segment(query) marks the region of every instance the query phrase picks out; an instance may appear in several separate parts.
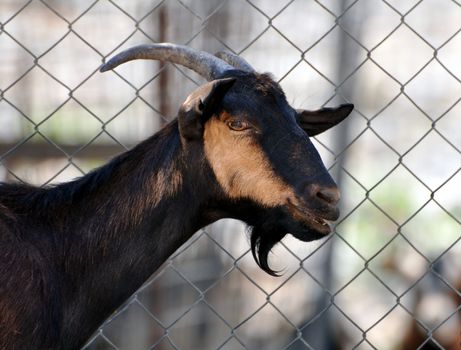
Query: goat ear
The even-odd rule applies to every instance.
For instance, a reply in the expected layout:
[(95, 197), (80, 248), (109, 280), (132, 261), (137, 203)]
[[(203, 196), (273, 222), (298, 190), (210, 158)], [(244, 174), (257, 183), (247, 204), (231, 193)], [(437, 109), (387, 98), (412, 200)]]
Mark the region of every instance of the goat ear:
[(338, 107), (334, 108), (323, 108), (315, 111), (301, 110), (297, 110), (297, 118), (300, 125), (309, 136), (314, 136), (323, 132), (339, 123), (343, 120), (353, 111), (354, 105), (352, 104), (343, 104)]
[(235, 82), (235, 78), (227, 78), (214, 80), (203, 85), (198, 88), (190, 94), (182, 105), (178, 114), (180, 135), (187, 139), (197, 139), (202, 137), (205, 122), (211, 117), (229, 89), (230, 89)]

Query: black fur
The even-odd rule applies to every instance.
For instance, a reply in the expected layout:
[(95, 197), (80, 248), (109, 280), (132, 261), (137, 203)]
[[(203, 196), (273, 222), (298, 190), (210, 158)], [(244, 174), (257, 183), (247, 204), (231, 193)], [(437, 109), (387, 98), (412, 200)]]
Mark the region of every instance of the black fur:
[[(0, 184), (0, 349), (78, 349), (110, 314), (119, 306), (182, 244), (199, 228), (225, 217), (243, 220), (252, 228), (251, 237), (252, 252), (260, 267), (272, 275), (276, 273), (269, 268), (267, 257), (271, 248), (285, 236), (288, 232), (305, 241), (323, 237), (303, 221), (295, 220), (286, 206), (267, 208), (247, 198), (228, 199), (220, 186), (204, 154), (203, 142), (199, 137), (204, 127), (192, 122), (182, 124), (195, 130), (180, 131), (176, 119), (158, 133), (105, 165), (74, 181), (44, 188), (18, 184)], [(222, 111), (244, 115), (260, 126), (262, 133), (256, 139), (272, 164), (277, 175), (294, 187), (301, 199), (306, 181), (329, 185), (333, 184), (314, 148), (296, 122), (295, 111), (287, 104), (281, 88), (267, 75), (250, 74), (235, 71), (228, 74), (235, 78), (235, 83), (220, 103), (214, 100), (214, 110), (200, 116), (203, 122)], [(323, 203), (310, 203), (310, 210), (329, 213)], [(200, 114), (207, 108), (194, 108)]]

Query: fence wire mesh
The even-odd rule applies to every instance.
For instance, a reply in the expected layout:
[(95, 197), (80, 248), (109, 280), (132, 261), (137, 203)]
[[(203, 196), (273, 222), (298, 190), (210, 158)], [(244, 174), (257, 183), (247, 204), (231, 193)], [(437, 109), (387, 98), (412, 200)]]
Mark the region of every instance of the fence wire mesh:
[(461, 4), (454, 0), (315, 0), (266, 1), (262, 0), (212, 1), (175, 0), (147, 1), (74, 0), (70, 1), (0, 0), (0, 175), (3, 180), (31, 182), (40, 185), (67, 180), (85, 173), (158, 130), (175, 115), (176, 108), (202, 79), (181, 67), (154, 62), (136, 62), (101, 75), (98, 66), (117, 51), (136, 44), (169, 41), (212, 52), (225, 49), (245, 57), (258, 71), (272, 72), (295, 107), (311, 108), (351, 101), (357, 107), (347, 123), (316, 138), (315, 144), (343, 191), (342, 215), (332, 236), (321, 242), (305, 244), (288, 237), (271, 254), (272, 265), (285, 271), (281, 278), (265, 276), (252, 260), (242, 224), (226, 219), (198, 232), (168, 260), (139, 291), (105, 323), (84, 348), (88, 349), (457, 349), (461, 347), (461, 207), (458, 194), (461, 187), (461, 66)]

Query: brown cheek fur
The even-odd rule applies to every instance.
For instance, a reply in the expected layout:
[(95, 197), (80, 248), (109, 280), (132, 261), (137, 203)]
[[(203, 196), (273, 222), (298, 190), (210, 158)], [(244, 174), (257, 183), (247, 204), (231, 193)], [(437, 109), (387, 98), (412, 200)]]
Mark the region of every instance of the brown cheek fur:
[(219, 183), (230, 198), (247, 198), (267, 207), (273, 207), (286, 204), (287, 198), (292, 199), (296, 198), (292, 189), (277, 176), (272, 170), (269, 162), (260, 146), (256, 144), (251, 137), (241, 136), (231, 132), (223, 121), (227, 119), (225, 112), (218, 118), (210, 118), (205, 125), (204, 136), (204, 147), (206, 157), (212, 168)]

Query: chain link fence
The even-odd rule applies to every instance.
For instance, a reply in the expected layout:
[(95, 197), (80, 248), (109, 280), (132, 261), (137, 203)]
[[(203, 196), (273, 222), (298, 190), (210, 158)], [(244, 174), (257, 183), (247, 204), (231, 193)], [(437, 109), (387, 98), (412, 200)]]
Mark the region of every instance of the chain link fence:
[(285, 271), (280, 279), (267, 276), (253, 263), (243, 224), (225, 219), (194, 234), (130, 300), (108, 319), (84, 349), (459, 349), (461, 345), (461, 172), (461, 55), (461, 4), (454, 0), (285, 0), (281, 1), (255, 0), (168, 0), (160, 1), (60, 0), (0, 0), (0, 175), (3, 181), (21, 181), (44, 185), (81, 175), (155, 132), (174, 117), (177, 108), (193, 88), (203, 80), (183, 67), (140, 61), (122, 66), (114, 72), (99, 74), (99, 65), (114, 53), (135, 44), (168, 41), (188, 45), (211, 52), (226, 49), (247, 59), (260, 72), (270, 71), (281, 84), (294, 108), (313, 108), (345, 102), (354, 102), (356, 109), (346, 123), (314, 139), (315, 144), (343, 191), (342, 215), (332, 236), (322, 242), (302, 243), (288, 236), (271, 254), (272, 265)]

